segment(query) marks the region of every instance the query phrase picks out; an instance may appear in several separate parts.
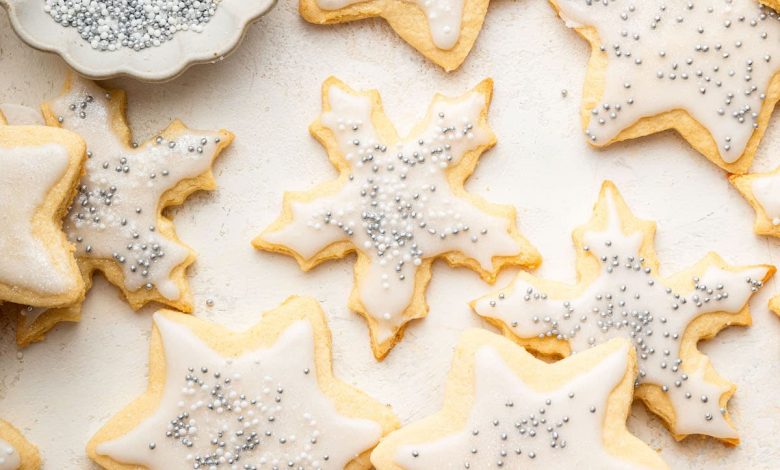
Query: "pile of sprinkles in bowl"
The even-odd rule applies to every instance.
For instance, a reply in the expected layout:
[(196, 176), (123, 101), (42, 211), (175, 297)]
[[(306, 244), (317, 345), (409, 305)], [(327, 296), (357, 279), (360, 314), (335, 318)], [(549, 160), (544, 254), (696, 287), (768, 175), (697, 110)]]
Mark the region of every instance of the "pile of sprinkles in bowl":
[(221, 0), (45, 0), (44, 9), (60, 26), (76, 28), (82, 38), (90, 44), (93, 49), (104, 51), (114, 51), (124, 47), (138, 51), (151, 47), (159, 46), (169, 40), (179, 31), (190, 31), (201, 32), (214, 15)]

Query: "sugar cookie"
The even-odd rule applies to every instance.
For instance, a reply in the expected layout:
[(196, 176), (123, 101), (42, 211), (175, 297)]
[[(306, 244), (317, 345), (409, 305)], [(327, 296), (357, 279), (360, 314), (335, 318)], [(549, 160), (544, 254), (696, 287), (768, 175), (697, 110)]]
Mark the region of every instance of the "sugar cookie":
[(5, 119), (0, 114), (0, 205), (3, 209), (0, 215), (0, 222), (4, 227), (0, 235), (0, 252), (4, 253), (0, 260), (0, 303), (9, 302), (24, 303), (41, 307), (56, 307), (73, 303), (83, 299), (85, 289), (73, 253), (74, 249), (62, 230), (62, 222), (76, 189), (85, 159), (85, 144), (79, 136), (71, 132), (40, 126), (19, 126), (5, 125)]
[[(167, 207), (182, 204), (194, 191), (215, 189), (211, 166), (214, 160), (232, 141), (233, 135), (227, 131), (192, 131), (178, 120), (149, 142), (141, 144), (131, 143), (130, 130), (126, 121), (126, 94), (120, 90), (108, 91), (89, 81), (71, 75), (60, 97), (42, 106), (46, 123), (75, 131), (87, 141), (86, 173), (80, 182), (78, 193), (64, 225), (68, 237), (76, 246), (76, 253), (84, 279), (89, 284), (95, 271), (101, 271), (110, 282), (120, 288), (132, 308), (137, 309), (152, 300), (186, 312), (192, 309), (191, 293), (186, 278), (186, 269), (195, 259), (195, 253), (177, 238), (172, 220), (163, 213)], [(41, 339), (57, 322), (79, 320), (81, 305), (73, 304), (65, 308), (45, 311), (21, 306), (17, 308), (17, 341), (22, 346)]]
[(780, 0), (759, 0), (761, 4), (765, 5), (775, 10), (780, 10)]
[(490, 0), (417, 0), (413, 1), (397, 0), (300, 0), (299, 11), (303, 18), (312, 23), (319, 24), (343, 23), (377, 16), (385, 19), (390, 25), (404, 40), (430, 60), (448, 71), (456, 69), (463, 63), (473, 46), (482, 27)]
[(592, 52), (583, 94), (582, 119), (586, 134), (594, 146), (606, 146), (614, 142), (640, 137), (674, 128), (697, 150), (717, 165), (733, 173), (744, 173), (750, 165), (780, 94), (780, 80), (776, 73), (780, 68), (780, 24), (777, 13), (751, 0), (694, 0), (682, 2), (616, 0), (607, 2), (580, 0), (550, 0), (568, 27), (576, 29), (591, 44)]
[(377, 470), (524, 468), (570, 469), (574, 468), (623, 469), (629, 468), (668, 469), (656, 452), (630, 433), (626, 427), (637, 370), (635, 351), (626, 339), (616, 338), (602, 345), (552, 364), (541, 361), (507, 339), (484, 330), (473, 329), (464, 333), (457, 347), (446, 387), (444, 406), (439, 412), (392, 433), (384, 439), (372, 454), (371, 459)]
[(584, 350), (615, 336), (621, 336), (632, 339), (639, 355), (639, 373), (636, 394), (651, 410), (662, 418), (678, 440), (692, 434), (708, 435), (732, 444), (739, 442), (725, 406), (737, 387), (718, 375), (707, 357), (697, 349), (697, 342), (714, 336), (722, 329), (731, 325), (747, 325), (751, 323), (748, 301), (775, 271), (774, 267), (766, 265), (738, 267), (730, 266), (712, 252), (690, 269), (665, 279), (657, 275), (659, 263), (653, 247), (655, 223), (636, 219), (611, 182), (606, 182), (602, 187), (591, 222), (575, 230), (573, 237), (577, 258), (578, 285), (571, 285), (540, 279), (522, 271), (511, 286), (473, 302), (475, 311), (503, 330), (506, 335), (543, 354), (561, 356)]
[[(76, 322), (80, 320), (81, 301), (67, 306), (56, 308), (57, 315), (43, 315), (50, 310), (45, 307), (34, 307), (30, 305), (23, 305), (8, 303), (0, 304), (0, 311), (16, 319), (16, 342), (19, 347), (25, 347), (36, 341), (42, 340), (47, 332), (59, 322)], [(11, 103), (2, 103), (0, 107), (0, 124), (3, 120), (12, 125), (45, 125), (44, 119), (40, 111), (29, 107)], [(91, 278), (84, 279), (85, 290), (89, 290), (91, 283)]]
[(482, 153), (495, 144), (495, 138), (487, 123), (487, 111), (492, 91), (492, 82), (486, 79), (470, 92), (458, 98), (446, 98), (437, 94), (426, 118), (405, 138), (400, 139), (383, 111), (377, 91), (356, 92), (332, 77), (323, 84), (323, 114), (310, 128), (311, 133), (326, 148), (331, 161), (340, 173), (339, 179), (324, 184), (308, 192), (285, 194), (283, 214), (253, 242), (256, 248), (293, 256), (305, 271), (321, 263), (356, 251), (355, 284), (348, 305), (367, 319), (375, 358), (382, 359), (401, 338), (406, 324), (427, 314), (425, 291), (431, 276), (431, 265), (436, 258), (443, 258), (450, 266), (465, 266), (477, 272), (485, 281), (493, 283), (499, 271), (506, 266), (536, 267), (540, 261), (539, 253), (517, 232), (514, 208), (491, 204), (465, 191), (463, 184), (473, 171)]
[(731, 175), (729, 178), (731, 182), (747, 200), (756, 212), (754, 227), (755, 233), (780, 237), (780, 166), (770, 173), (754, 173), (743, 175)]
[(38, 470), (41, 466), (41, 460), (37, 448), (28, 442), (21, 433), (10, 424), (0, 419), (0, 470)]
[(264, 464), (287, 468), (333, 468), (370, 469), (369, 453), (383, 435), (397, 428), (398, 424), (391, 410), (333, 376), (331, 361), (331, 336), (322, 310), (316, 300), (293, 297), (276, 309), (265, 313), (261, 322), (245, 332), (234, 332), (191, 316), (171, 311), (155, 313), (151, 343), (149, 385), (147, 392), (115, 416), (92, 438), (87, 447), (88, 455), (105, 469), (131, 469), (141, 465), (149, 469), (206, 468), (224, 456), (226, 464), (239, 464), (241, 468), (264, 468)]
[[(81, 301), (58, 308), (34, 307), (30, 305), (7, 303), (0, 306), (0, 310), (10, 317), (15, 319), (16, 327), (15, 339), (18, 347), (23, 348), (45, 339), (47, 333), (59, 323), (65, 322), (74, 323), (80, 322), (82, 302)], [(91, 288), (92, 280), (89, 276), (85, 277), (82, 271), (82, 276), (86, 292)]]

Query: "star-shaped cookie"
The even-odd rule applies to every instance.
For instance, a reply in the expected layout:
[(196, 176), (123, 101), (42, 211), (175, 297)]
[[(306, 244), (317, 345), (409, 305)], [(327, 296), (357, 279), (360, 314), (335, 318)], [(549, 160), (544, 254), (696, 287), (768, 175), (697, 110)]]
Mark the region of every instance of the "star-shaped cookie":
[(630, 1), (550, 0), (568, 26), (588, 40), (592, 49), (583, 95), (582, 120), (589, 142), (598, 147), (671, 129), (676, 130), (696, 149), (714, 163), (732, 173), (744, 173), (750, 165), (780, 94), (780, 78), (775, 74), (780, 68), (780, 24), (777, 13), (753, 0), (697, 0), (669, 2), (662, 0)]
[(83, 300), (85, 287), (73, 254), (74, 249), (62, 230), (62, 222), (77, 186), (85, 159), (85, 145), (82, 139), (72, 132), (40, 126), (23, 126), (5, 125), (5, 118), (0, 113), (0, 223), (3, 227), (0, 236), (0, 302), (20, 302), (41, 307), (58, 307)]
[(301, 16), (309, 22), (317, 24), (331, 24), (348, 22), (368, 18), (383, 17), (404, 40), (430, 60), (448, 71), (456, 69), (463, 63), (473, 46), (479, 34), (487, 12), (490, 0), (300, 0), (299, 7)]
[(0, 419), (0, 469), (7, 470), (38, 470), (41, 466), (41, 460), (37, 448), (27, 441), (21, 433), (9, 423)]
[(276, 309), (264, 314), (261, 323), (244, 332), (234, 332), (191, 316), (171, 311), (161, 311), (155, 315), (151, 342), (149, 384), (147, 392), (115, 416), (92, 438), (87, 447), (88, 455), (105, 469), (146, 468), (150, 470), (165, 470), (183, 468), (217, 468), (211, 465), (234, 465), (226, 468), (333, 468), (370, 469), (369, 453), (382, 436), (399, 426), (390, 408), (375, 401), (357, 389), (333, 377), (331, 362), (331, 336), (323, 313), (316, 300), (292, 297)]
[(737, 387), (718, 375), (707, 357), (697, 349), (697, 342), (714, 336), (722, 329), (731, 325), (747, 325), (751, 323), (748, 301), (775, 271), (774, 267), (766, 265), (731, 267), (713, 252), (689, 269), (668, 278), (658, 276), (659, 264), (653, 246), (655, 224), (635, 218), (611, 182), (603, 184), (591, 221), (574, 232), (573, 238), (576, 249), (578, 284), (571, 285), (540, 279), (522, 271), (510, 286), (473, 302), (475, 311), (503, 330), (506, 335), (543, 354), (558, 357), (585, 350), (617, 336), (631, 339), (638, 353), (639, 371), (636, 394), (651, 410), (662, 418), (678, 440), (692, 434), (708, 435), (733, 444), (739, 443), (725, 406)]
[(627, 431), (625, 423), (630, 410), (634, 381), (637, 372), (636, 355), (628, 340), (617, 338), (604, 344), (553, 364), (538, 360), (522, 348), (499, 336), (484, 330), (473, 329), (464, 333), (456, 350), (446, 389), (443, 408), (435, 414), (392, 433), (372, 452), (371, 458), (377, 470), (527, 468), (593, 468), (604, 469), (633, 468), (664, 469), (669, 468), (654, 451)]
[[(233, 135), (227, 131), (193, 131), (177, 120), (147, 143), (133, 144), (126, 120), (126, 94), (120, 90), (105, 90), (92, 82), (71, 75), (60, 97), (42, 106), (46, 123), (79, 133), (87, 143), (86, 173), (81, 179), (76, 197), (65, 220), (64, 229), (75, 248), (82, 274), (89, 287), (94, 271), (101, 271), (110, 282), (120, 288), (132, 308), (137, 309), (152, 300), (186, 312), (192, 309), (191, 293), (186, 278), (186, 269), (195, 260), (195, 253), (177, 238), (172, 220), (164, 214), (166, 208), (181, 204), (194, 191), (215, 189), (211, 166), (214, 160), (232, 141)], [(61, 321), (78, 321), (80, 314), (80, 304), (73, 304), (65, 308), (48, 311), (23, 307), (18, 308), (17, 341), (23, 345), (40, 340), (51, 327)]]
[(514, 208), (494, 205), (466, 192), (462, 185), (473, 171), (482, 153), (495, 144), (495, 138), (487, 123), (487, 113), (492, 91), (492, 82), (486, 79), (470, 92), (458, 98), (447, 98), (437, 95), (425, 119), (405, 138), (401, 139), (383, 112), (377, 91), (358, 93), (333, 77), (323, 84), (323, 114), (310, 128), (311, 133), (327, 149), (330, 160), (340, 172), (339, 179), (324, 184), (308, 192), (285, 194), (283, 214), (253, 242), (256, 248), (294, 256), (303, 270), (309, 270), (322, 262), (356, 252), (355, 283), (348, 305), (367, 319), (375, 358), (382, 359), (401, 338), (406, 324), (427, 314), (425, 295), (433, 261), (440, 257), (452, 266), (465, 266), (477, 272), (485, 281), (493, 283), (499, 271), (506, 266), (536, 267), (540, 261), (539, 253), (517, 232)]

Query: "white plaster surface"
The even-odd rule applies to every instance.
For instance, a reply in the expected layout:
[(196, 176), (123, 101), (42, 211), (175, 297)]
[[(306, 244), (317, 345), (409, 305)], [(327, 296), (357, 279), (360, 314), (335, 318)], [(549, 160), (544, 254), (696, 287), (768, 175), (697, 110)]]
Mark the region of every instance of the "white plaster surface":
[[(404, 133), (422, 116), (433, 93), (459, 94), (489, 75), (496, 81), (490, 121), (499, 138), (497, 147), (485, 154), (467, 188), (493, 201), (517, 206), (521, 230), (540, 249), (545, 261), (537, 273), (550, 278), (574, 280), (570, 230), (588, 219), (602, 179), (613, 179), (638, 216), (659, 221), (657, 244), (664, 275), (686, 267), (714, 249), (736, 264), (773, 262), (780, 257), (780, 242), (752, 233), (753, 211), (728, 183), (723, 173), (671, 132), (597, 151), (588, 147), (582, 135), (578, 112), (588, 50), (584, 41), (567, 29), (544, 0), (494, 1), (475, 49), (460, 70), (446, 75), (401, 41), (381, 19), (327, 27), (309, 25), (298, 17), (295, 1), (287, 0), (251, 28), (241, 49), (219, 64), (196, 66), (172, 83), (149, 85), (125, 79), (109, 83), (129, 90), (131, 123), (138, 139), (148, 138), (177, 116), (193, 127), (232, 129), (238, 139), (216, 164), (217, 191), (196, 195), (174, 213), (179, 236), (200, 254), (190, 273), (196, 300), (196, 315), (239, 329), (253, 324), (261, 313), (295, 293), (319, 298), (328, 312), (334, 337), (334, 362), (337, 375), (392, 406), (405, 424), (438, 410), (451, 354), (460, 332), (469, 326), (489, 327), (470, 312), (466, 302), (490, 289), (474, 273), (437, 263), (428, 293), (431, 315), (409, 327), (405, 338), (381, 364), (373, 361), (363, 320), (344, 306), (352, 284), (352, 258), (324, 265), (304, 274), (291, 258), (252, 250), (249, 241), (278, 215), (283, 191), (304, 189), (335, 176), (322, 148), (308, 134), (307, 127), (320, 111), (320, 84), (329, 75), (334, 74), (356, 88), (379, 88), (389, 115)], [(46, 469), (93, 469), (83, 450), (88, 439), (108, 418), (145, 389), (152, 306), (134, 313), (100, 277), (88, 296), (81, 324), (58, 326), (45, 341), (17, 354), (9, 319), (0, 318), (0, 416), (14, 423), (41, 449)], [(752, 301), (754, 324), (749, 328), (731, 328), (701, 346), (721, 373), (739, 386), (730, 408), (744, 443), (733, 449), (709, 439), (693, 438), (677, 444), (658, 420), (636, 404), (628, 427), (657, 450), (673, 468), (719, 469), (778, 468), (780, 455), (780, 319), (767, 311), (767, 299), (778, 290), (774, 280)], [(28, 49), (11, 33), (5, 14), (0, 12), (0, 101), (34, 105), (57, 94), (66, 68), (60, 59)], [(780, 164), (780, 122), (774, 118), (753, 169), (766, 170)], [(506, 272), (498, 283), (508, 283), (513, 272)]]

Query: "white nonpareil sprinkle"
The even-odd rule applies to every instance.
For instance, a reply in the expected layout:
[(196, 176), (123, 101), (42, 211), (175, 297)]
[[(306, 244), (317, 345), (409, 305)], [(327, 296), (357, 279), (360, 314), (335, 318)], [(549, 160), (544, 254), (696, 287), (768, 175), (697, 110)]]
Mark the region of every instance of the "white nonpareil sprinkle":
[(44, 9), (60, 26), (76, 28), (80, 36), (91, 45), (93, 49), (104, 51), (114, 51), (123, 47), (138, 51), (155, 46), (159, 46), (169, 40), (179, 31), (190, 31), (201, 32), (214, 14), (221, 0), (45, 0)]

